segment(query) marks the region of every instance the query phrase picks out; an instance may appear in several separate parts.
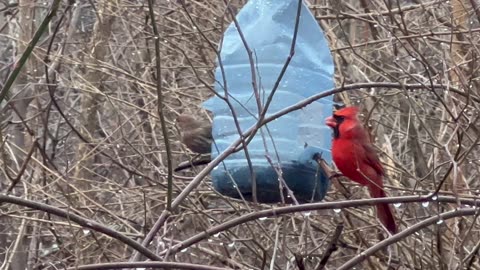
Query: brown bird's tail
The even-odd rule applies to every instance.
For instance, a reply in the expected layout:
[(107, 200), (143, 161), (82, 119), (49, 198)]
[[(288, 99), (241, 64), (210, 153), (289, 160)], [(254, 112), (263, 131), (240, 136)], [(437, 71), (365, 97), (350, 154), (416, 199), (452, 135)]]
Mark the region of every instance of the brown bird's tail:
[[(382, 204), (377, 204), (377, 215), (380, 220), (382, 223), (388, 230), (391, 234), (395, 234), (397, 231), (397, 229), (394, 216), (392, 210), (389, 205), (389, 204), (384, 203)], [(379, 198), (386, 197), (384, 190), (380, 187), (373, 184), (369, 184), (371, 185), (368, 185), (370, 193), (371, 198)]]

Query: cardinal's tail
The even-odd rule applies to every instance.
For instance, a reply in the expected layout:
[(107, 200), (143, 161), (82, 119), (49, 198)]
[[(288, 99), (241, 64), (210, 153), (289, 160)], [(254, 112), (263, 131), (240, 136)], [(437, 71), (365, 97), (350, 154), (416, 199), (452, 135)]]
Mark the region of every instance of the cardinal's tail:
[[(384, 203), (382, 204), (377, 204), (377, 215), (380, 220), (382, 223), (388, 230), (391, 234), (395, 234), (397, 231), (397, 229), (394, 216), (391, 208), (388, 204)], [(369, 189), (371, 197), (375, 198), (379, 198), (386, 197), (384, 190), (380, 187), (372, 184), (373, 185), (369, 185)]]

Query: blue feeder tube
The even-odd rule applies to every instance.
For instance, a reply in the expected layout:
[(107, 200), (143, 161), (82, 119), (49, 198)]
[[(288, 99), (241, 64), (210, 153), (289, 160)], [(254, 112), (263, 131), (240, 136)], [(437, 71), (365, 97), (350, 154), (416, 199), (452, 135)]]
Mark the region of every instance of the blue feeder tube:
[[(332, 113), (333, 97), (326, 97), (301, 109), (283, 116), (269, 123), (258, 132), (247, 147), (255, 176), (258, 202), (272, 203), (281, 201), (279, 173), (274, 167), (280, 168), (284, 180), (299, 202), (319, 201), (323, 199), (330, 183), (313, 158), (314, 153), (321, 153), (326, 162), (331, 162), (331, 133), (328, 127), (324, 125), (324, 119)], [(250, 49), (253, 53), (257, 82), (261, 103), (265, 104), (288, 58), (294, 34), (299, 0), (250, 0), (237, 15), (236, 19)], [(320, 92), (333, 88), (333, 77), (334, 65), (327, 42), (319, 26), (303, 1), (294, 55), (281, 81), (267, 112), (267, 116)], [(248, 54), (233, 21), (225, 31), (219, 59), (217, 63), (215, 91), (223, 97), (227, 91), (236, 116), (243, 132), (255, 124), (260, 114), (252, 85), (252, 74)], [(252, 174), (247, 162), (245, 152), (242, 150), (231, 155), (211, 172), (213, 187), (220, 193), (231, 197), (252, 200)], [(214, 96), (202, 104), (205, 108), (213, 112), (213, 130), (212, 159), (239, 138), (231, 110), (224, 100)], [(274, 166), (267, 160), (268, 155)]]

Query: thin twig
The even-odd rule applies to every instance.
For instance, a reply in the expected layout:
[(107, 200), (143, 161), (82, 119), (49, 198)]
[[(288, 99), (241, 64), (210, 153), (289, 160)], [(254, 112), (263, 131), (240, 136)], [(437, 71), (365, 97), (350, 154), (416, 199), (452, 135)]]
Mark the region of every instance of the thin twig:
[(153, 9), (153, 0), (148, 0), (148, 6), (151, 23), (154, 35), (155, 53), (156, 72), (156, 76), (157, 102), (157, 109), (160, 120), (162, 133), (165, 146), (167, 163), (167, 208), (170, 212), (172, 209), (173, 185), (173, 162), (171, 149), (169, 140), (167, 124), (165, 118), (164, 111), (164, 99), (162, 91), (161, 55), (160, 50), (160, 36), (157, 28), (154, 10)]
[(316, 270), (323, 270), (326, 265), (328, 261), (331, 256), (338, 248), (337, 243), (340, 237), (344, 227), (343, 224), (339, 224), (336, 228), (334, 233), (320, 261), (318, 267), (317, 265)]
[(48, 30), (48, 26), (50, 22), (55, 16), (61, 2), (61, 0), (54, 0), (51, 5), (50, 10), (40, 25), (20, 58), (16, 63), (13, 70), (0, 91), (0, 105), (8, 95), (10, 89), (23, 67), (33, 51), (33, 50), (43, 34)]

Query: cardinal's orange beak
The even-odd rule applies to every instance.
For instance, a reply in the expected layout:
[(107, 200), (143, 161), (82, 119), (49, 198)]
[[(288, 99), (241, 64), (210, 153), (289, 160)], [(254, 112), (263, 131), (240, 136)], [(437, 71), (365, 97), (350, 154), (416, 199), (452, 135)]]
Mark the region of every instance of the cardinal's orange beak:
[(329, 118), (328, 116), (325, 120), (325, 124), (330, 127), (333, 128), (335, 128), (337, 125), (337, 123), (335, 119), (331, 116)]

